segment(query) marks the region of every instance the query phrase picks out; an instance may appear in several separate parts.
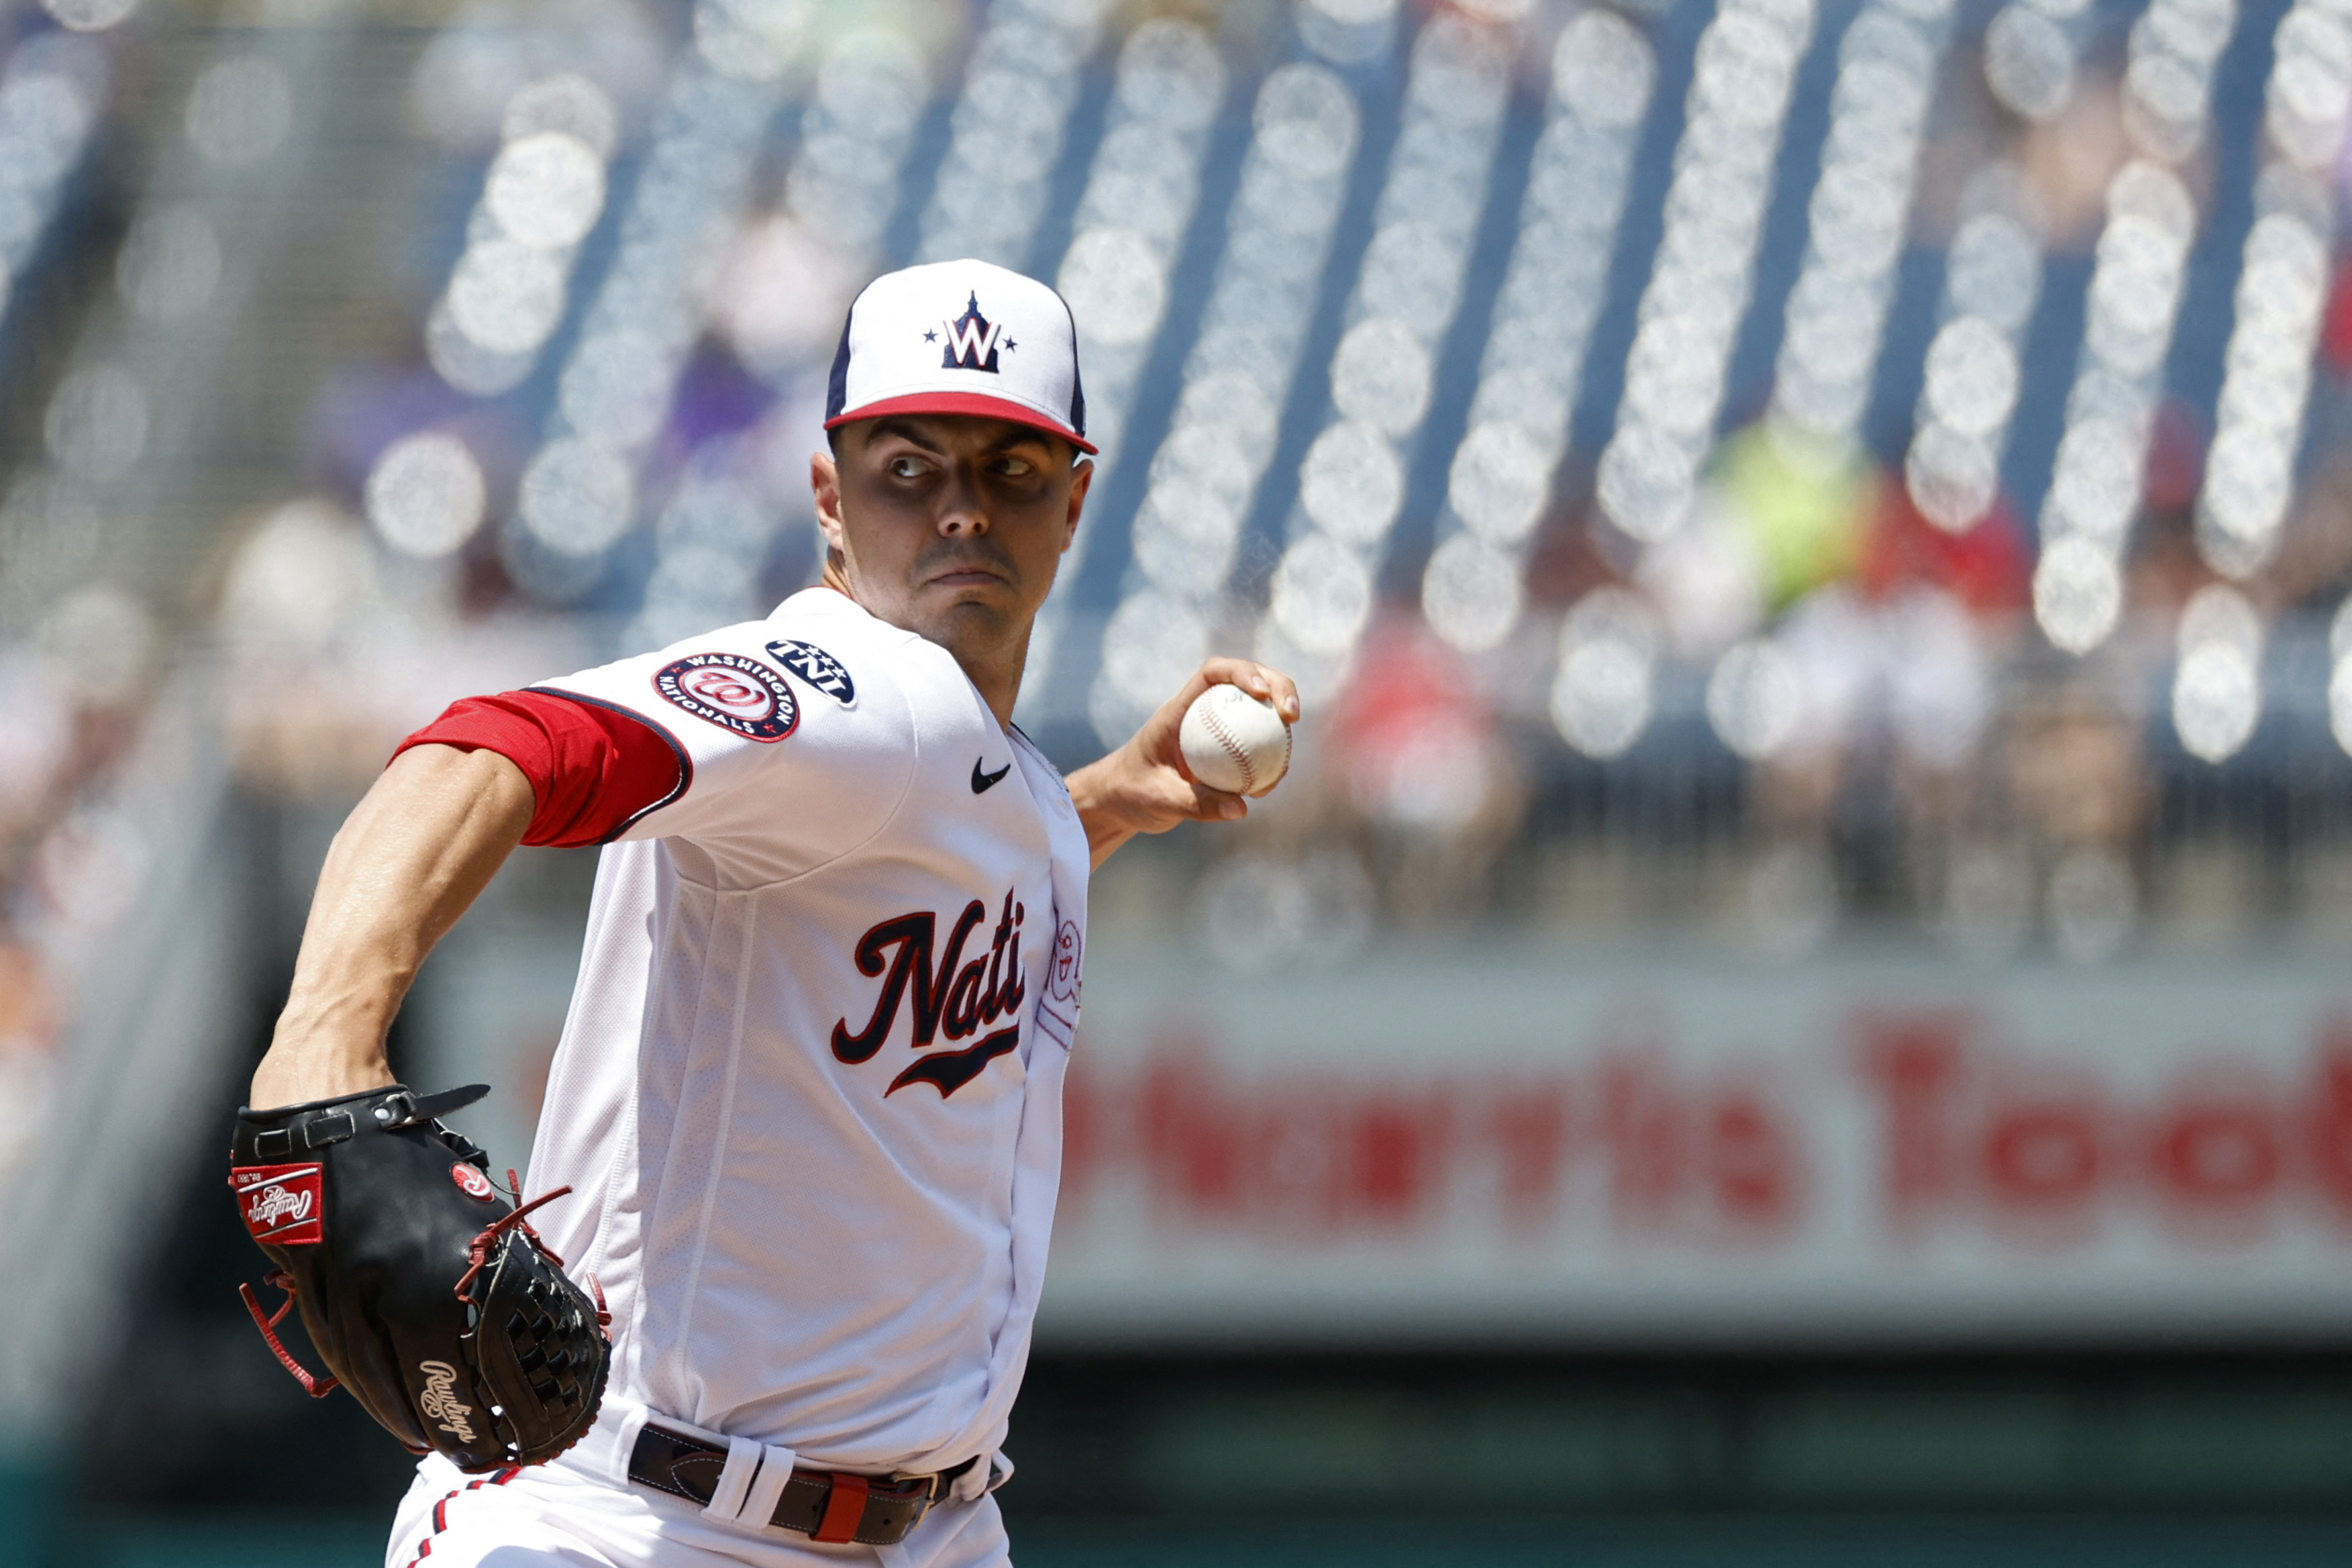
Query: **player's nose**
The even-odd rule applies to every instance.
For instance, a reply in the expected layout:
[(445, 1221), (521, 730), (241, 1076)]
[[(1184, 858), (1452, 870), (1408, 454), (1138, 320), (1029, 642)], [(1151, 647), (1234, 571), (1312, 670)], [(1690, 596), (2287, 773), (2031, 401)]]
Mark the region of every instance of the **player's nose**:
[(985, 513), (976, 507), (950, 508), (942, 512), (938, 519), (938, 531), (942, 538), (956, 538), (984, 537), (989, 531), (989, 521)]
[(953, 473), (950, 482), (941, 488), (937, 522), (938, 531), (944, 538), (963, 538), (983, 536), (989, 531), (989, 522), (981, 489), (974, 476), (959, 470)]

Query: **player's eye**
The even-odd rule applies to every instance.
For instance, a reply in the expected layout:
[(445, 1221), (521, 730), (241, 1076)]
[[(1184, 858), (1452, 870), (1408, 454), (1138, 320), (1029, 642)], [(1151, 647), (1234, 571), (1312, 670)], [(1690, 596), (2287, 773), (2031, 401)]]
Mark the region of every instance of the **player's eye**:
[(1025, 477), (1034, 472), (1034, 465), (1026, 460), (1016, 456), (1007, 455), (1000, 460), (1000, 473), (1009, 477)]
[(894, 477), (911, 478), (919, 476), (923, 471), (923, 465), (919, 459), (903, 455), (888, 460), (885, 470)]

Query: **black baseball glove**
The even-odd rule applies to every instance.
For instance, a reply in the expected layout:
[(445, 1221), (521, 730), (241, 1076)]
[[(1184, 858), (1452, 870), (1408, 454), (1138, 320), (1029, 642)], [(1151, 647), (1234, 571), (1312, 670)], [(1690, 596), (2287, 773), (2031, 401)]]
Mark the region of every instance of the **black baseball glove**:
[[(516, 1207), (490, 1181), (483, 1152), (435, 1119), (482, 1098), (488, 1086), (477, 1085), (420, 1097), (399, 1086), (265, 1112), (240, 1110), (233, 1138), (230, 1182), (249, 1232), (278, 1268), (268, 1279), (289, 1298), (268, 1318), (249, 1285), (239, 1290), (272, 1350), (314, 1398), (341, 1385), (413, 1453), (436, 1449), (469, 1473), (541, 1462), (569, 1448), (593, 1425), (605, 1385), (610, 1350), (603, 1305), (571, 1281), (525, 1218), (566, 1187)], [(275, 1328), (293, 1304), (331, 1376), (313, 1377), (280, 1345)]]

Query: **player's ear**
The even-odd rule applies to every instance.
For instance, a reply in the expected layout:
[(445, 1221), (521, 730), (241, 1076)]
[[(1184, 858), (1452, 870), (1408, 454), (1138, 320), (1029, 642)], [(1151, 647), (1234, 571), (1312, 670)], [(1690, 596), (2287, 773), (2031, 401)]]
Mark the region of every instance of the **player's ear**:
[(1094, 476), (1095, 466), (1091, 461), (1077, 455), (1073, 466), (1064, 538), (1062, 549), (1066, 552), (1074, 541), (1084, 503)]
[(841, 517), (841, 492), (838, 465), (831, 452), (817, 452), (811, 457), (811, 482), (814, 504), (818, 524), (830, 550), (839, 552), (845, 547)]

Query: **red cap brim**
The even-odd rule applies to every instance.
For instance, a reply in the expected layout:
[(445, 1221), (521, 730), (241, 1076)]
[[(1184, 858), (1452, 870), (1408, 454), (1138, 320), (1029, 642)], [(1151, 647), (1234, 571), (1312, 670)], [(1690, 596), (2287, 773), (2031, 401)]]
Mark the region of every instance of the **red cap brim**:
[(849, 423), (902, 413), (961, 415), (998, 419), (1045, 432), (1069, 441), (1083, 453), (1095, 455), (1098, 449), (1072, 429), (1024, 404), (979, 393), (939, 392), (908, 394), (868, 403), (824, 422), (827, 431)]

